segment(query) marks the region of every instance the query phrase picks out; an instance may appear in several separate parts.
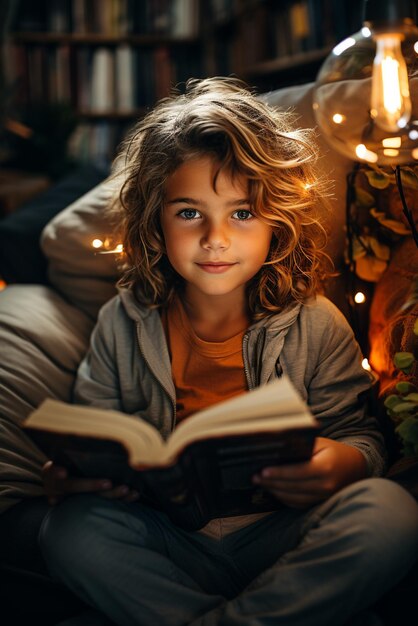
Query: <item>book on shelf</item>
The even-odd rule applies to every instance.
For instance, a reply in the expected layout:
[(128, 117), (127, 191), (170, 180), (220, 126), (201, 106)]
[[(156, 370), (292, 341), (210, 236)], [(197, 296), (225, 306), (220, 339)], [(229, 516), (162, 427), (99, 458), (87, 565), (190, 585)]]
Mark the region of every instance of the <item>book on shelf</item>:
[(198, 529), (214, 518), (275, 510), (281, 505), (269, 492), (254, 484), (251, 478), (267, 466), (304, 461), (310, 458), (319, 424), (288, 378), (284, 377), (198, 412), (182, 421), (165, 442), (154, 426), (142, 419), (119, 412), (47, 399), (24, 421), (23, 428), (56, 464), (67, 467), (71, 475), (109, 478), (116, 484), (127, 484), (139, 490), (146, 502), (166, 512), (173, 522), (189, 530)]

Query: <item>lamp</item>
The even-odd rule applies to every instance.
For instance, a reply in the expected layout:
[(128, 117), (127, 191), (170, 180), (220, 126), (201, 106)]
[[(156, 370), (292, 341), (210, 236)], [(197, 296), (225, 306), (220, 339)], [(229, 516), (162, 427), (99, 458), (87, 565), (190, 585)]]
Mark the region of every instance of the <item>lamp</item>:
[(360, 31), (337, 44), (324, 62), (318, 74), (313, 96), (313, 108), (317, 123), (330, 145), (344, 155), (356, 161), (381, 166), (393, 166), (405, 216), (409, 224), (414, 241), (418, 248), (418, 231), (411, 212), (406, 203), (402, 185), (401, 165), (418, 164), (418, 29), (415, 23), (416, 3), (412, 0), (364, 0), (363, 26)]
[(316, 120), (326, 139), (337, 151), (356, 161), (382, 165), (400, 165), (418, 161), (418, 30), (415, 24), (415, 2), (407, 0), (365, 0), (363, 26), (361, 30), (335, 46), (323, 64), (317, 76), (313, 105)]
[[(313, 110), (318, 125), (326, 141), (338, 152), (357, 163), (347, 179), (347, 263), (349, 271), (346, 284), (351, 322), (364, 352), (368, 352), (364, 303), (367, 299), (363, 293), (369, 279), (356, 272), (359, 259), (373, 259), (376, 246), (388, 253), (392, 233), (388, 229), (382, 246), (364, 228), (356, 208), (357, 201), (355, 185), (360, 163), (365, 164), (376, 170), (375, 181), (381, 177), (383, 189), (391, 179), (396, 180), (404, 215), (408, 221), (413, 239), (418, 247), (418, 234), (415, 222), (407, 204), (402, 182), (407, 174), (412, 175), (418, 186), (418, 180), (411, 167), (418, 166), (418, 29), (415, 23), (416, 3), (412, 0), (363, 0), (363, 27), (356, 33), (337, 44), (325, 60), (318, 73), (313, 95)], [(384, 227), (392, 221), (372, 208), (375, 216), (383, 216), (381, 223)], [(360, 293), (358, 288), (359, 278), (363, 279)], [(384, 269), (387, 262), (379, 261)], [(398, 232), (402, 224), (397, 224)]]

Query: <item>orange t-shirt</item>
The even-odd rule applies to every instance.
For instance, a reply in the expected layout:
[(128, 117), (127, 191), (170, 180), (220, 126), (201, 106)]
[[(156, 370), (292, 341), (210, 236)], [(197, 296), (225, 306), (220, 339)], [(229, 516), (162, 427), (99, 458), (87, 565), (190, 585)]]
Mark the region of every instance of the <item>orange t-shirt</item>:
[(210, 342), (200, 339), (194, 332), (187, 315), (179, 299), (175, 299), (168, 309), (162, 312), (162, 321), (167, 339), (171, 360), (172, 374), (176, 391), (177, 423), (193, 413), (221, 401), (244, 392), (247, 388), (242, 353), (242, 341), (245, 330), (241, 331), (226, 341), (218, 342)]

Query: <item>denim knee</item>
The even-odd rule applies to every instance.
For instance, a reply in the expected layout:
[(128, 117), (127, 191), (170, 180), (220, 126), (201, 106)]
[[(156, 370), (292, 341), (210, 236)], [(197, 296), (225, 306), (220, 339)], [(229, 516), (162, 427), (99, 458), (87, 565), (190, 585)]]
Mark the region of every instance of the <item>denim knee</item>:
[(43, 521), (39, 534), (39, 545), (44, 558), (51, 573), (61, 570), (61, 566), (70, 567), (74, 563), (79, 564), (84, 554), (91, 551), (92, 543), (98, 531), (97, 520), (92, 513), (96, 506), (103, 507), (109, 506), (110, 502), (93, 495), (75, 495), (68, 498), (51, 509)]
[(387, 562), (391, 560), (406, 571), (418, 558), (418, 504), (410, 494), (402, 487), (393, 481), (383, 478), (372, 478), (355, 483), (347, 488), (348, 495), (354, 495), (353, 502), (354, 508), (359, 507), (360, 516), (352, 518), (358, 526), (359, 533), (362, 538), (362, 544), (369, 559), (374, 557), (378, 563), (382, 554)]

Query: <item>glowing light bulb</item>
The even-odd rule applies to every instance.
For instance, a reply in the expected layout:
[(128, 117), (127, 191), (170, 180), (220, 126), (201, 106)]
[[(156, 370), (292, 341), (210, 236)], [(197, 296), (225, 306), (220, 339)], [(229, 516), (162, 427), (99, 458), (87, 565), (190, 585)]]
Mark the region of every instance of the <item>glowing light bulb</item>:
[(103, 245), (103, 241), (97, 238), (93, 240), (91, 246), (92, 244), (92, 247), (97, 249), (102, 247)]
[(362, 365), (363, 369), (368, 370), (366, 371), (371, 371), (371, 367), (369, 363), (367, 358), (364, 358), (362, 361)]
[(347, 118), (343, 115), (339, 113), (335, 113), (332, 118), (333, 122), (336, 124), (342, 124), (346, 119)]
[(366, 301), (366, 297), (364, 293), (360, 292), (357, 292), (354, 297), (354, 301), (358, 304), (364, 303)]
[(401, 48), (402, 34), (398, 33), (375, 34), (376, 46), (376, 53), (373, 64), (371, 100), (371, 107), (370, 114), (380, 128), (388, 132), (396, 132), (405, 127), (410, 119), (412, 110), (406, 62), (403, 56)]

